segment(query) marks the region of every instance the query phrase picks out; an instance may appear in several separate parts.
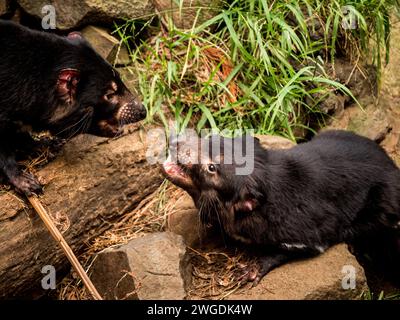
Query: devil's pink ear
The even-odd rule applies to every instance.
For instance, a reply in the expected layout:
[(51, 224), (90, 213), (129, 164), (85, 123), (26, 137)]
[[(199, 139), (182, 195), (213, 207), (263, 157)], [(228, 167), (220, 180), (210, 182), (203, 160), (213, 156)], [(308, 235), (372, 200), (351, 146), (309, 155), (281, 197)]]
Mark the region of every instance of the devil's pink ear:
[(256, 199), (248, 199), (244, 200), (240, 200), (234, 204), (234, 208), (235, 212), (251, 212), (255, 210), (258, 205), (258, 203)]
[(249, 213), (254, 211), (259, 205), (259, 201), (262, 197), (262, 194), (258, 191), (256, 182), (250, 177), (248, 177), (240, 189), (237, 200), (234, 203), (234, 208), (235, 212), (240, 212)]
[(61, 100), (65, 103), (71, 105), (75, 103), (76, 94), (77, 86), (79, 82), (79, 78), (80, 74), (77, 69), (64, 69), (60, 71), (58, 77), (56, 90), (59, 98)]
[(83, 39), (83, 37), (81, 33), (76, 31), (72, 32), (70, 32), (67, 37), (67, 38), (72, 40), (77, 39)]

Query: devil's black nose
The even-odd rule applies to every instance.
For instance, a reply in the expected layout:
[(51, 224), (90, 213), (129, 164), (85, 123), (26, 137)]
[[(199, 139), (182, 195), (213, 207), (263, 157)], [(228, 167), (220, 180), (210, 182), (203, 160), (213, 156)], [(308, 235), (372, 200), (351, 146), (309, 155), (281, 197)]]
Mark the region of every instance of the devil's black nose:
[(146, 108), (142, 105), (140, 107), (139, 113), (139, 117), (141, 120), (146, 118), (147, 114), (147, 112)]
[(138, 120), (136, 121), (139, 121), (146, 118), (147, 114), (147, 111), (145, 107), (140, 100), (136, 99), (135, 100), (133, 103), (133, 108), (135, 109), (135, 113)]

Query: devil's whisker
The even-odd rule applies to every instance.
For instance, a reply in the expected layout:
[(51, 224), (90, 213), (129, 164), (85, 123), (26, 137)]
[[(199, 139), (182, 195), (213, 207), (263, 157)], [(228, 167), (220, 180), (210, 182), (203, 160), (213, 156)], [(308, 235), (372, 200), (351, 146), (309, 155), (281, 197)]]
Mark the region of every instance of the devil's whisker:
[(59, 135), (69, 130), (74, 127), (81, 122), (84, 121), (86, 116), (88, 116), (88, 114), (85, 114), (83, 117), (76, 122), (66, 127), (62, 130), (57, 132), (56, 134), (55, 132), (55, 135)]

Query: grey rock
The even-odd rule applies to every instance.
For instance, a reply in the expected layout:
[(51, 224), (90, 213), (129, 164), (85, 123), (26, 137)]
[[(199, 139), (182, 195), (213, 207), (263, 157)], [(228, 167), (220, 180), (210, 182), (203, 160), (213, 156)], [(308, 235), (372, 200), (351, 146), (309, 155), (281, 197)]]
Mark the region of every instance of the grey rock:
[(86, 26), (81, 32), (84, 37), (101, 56), (113, 65), (126, 65), (130, 63), (130, 59), (128, 51), (125, 45), (120, 43), (120, 41), (111, 35), (107, 29), (99, 27), (91, 26)]
[(388, 111), (380, 106), (376, 106), (375, 104), (371, 104), (362, 109), (356, 105), (345, 109), (340, 116), (333, 120), (325, 129), (342, 129), (352, 131), (375, 141), (380, 142), (384, 140), (387, 135), (393, 128), (393, 118)]
[(192, 199), (189, 195), (185, 193), (176, 201), (176, 205), (171, 213), (168, 217), (167, 226), (168, 230), (174, 233), (182, 236), (187, 246), (192, 247), (197, 246), (202, 238), (198, 214), (198, 211), (195, 206)]
[(134, 69), (134, 67), (129, 66), (127, 67), (123, 67), (117, 68), (118, 72), (120, 73), (121, 79), (122, 79), (124, 83), (131, 92), (139, 93), (140, 92), (139, 85), (139, 80), (137, 74), (137, 70)]
[(107, 249), (97, 255), (93, 264), (92, 269), (91, 279), (103, 299), (110, 300), (137, 300), (138, 296), (136, 292), (135, 278), (131, 272), (126, 251), (122, 249)]
[[(368, 290), (367, 282), (363, 268), (359, 264), (356, 259), (349, 251), (346, 244), (340, 244), (331, 248), (324, 253), (314, 258), (294, 262), (286, 264), (272, 271), (264, 277), (256, 287), (229, 296), (228, 299), (233, 300), (337, 300), (346, 299), (344, 300), (360, 299), (362, 294)], [(354, 271), (355, 287), (352, 288), (353, 283), (347, 279), (351, 276)]]
[(357, 117), (351, 118), (348, 129), (354, 131), (375, 141), (379, 142), (383, 140), (387, 134), (391, 129), (390, 121), (388, 116), (383, 110), (371, 108), (367, 108), (365, 113), (361, 114)]
[(287, 149), (292, 147), (296, 144), (294, 142), (290, 140), (283, 137), (270, 135), (255, 135), (255, 137), (259, 139), (262, 146), (267, 149)]
[(149, 18), (154, 12), (154, 8), (150, 0), (89, 0), (37, 0), (33, 1), (29, 0), (17, 0), (18, 4), (29, 14), (40, 19), (43, 17), (42, 8), (46, 5), (53, 5), (56, 10), (56, 18), (57, 28), (61, 30), (66, 30), (76, 28), (80, 26), (95, 23), (109, 23), (116, 19), (130, 19)]
[(184, 299), (186, 296), (186, 286), (191, 280), (191, 268), (185, 246), (182, 237), (170, 232), (163, 232), (150, 234), (143, 237), (132, 240), (127, 244), (116, 248), (110, 248), (103, 251), (97, 255), (92, 267), (91, 279), (102, 296), (107, 299), (136, 299), (145, 300), (154, 299), (158, 300), (171, 299)]

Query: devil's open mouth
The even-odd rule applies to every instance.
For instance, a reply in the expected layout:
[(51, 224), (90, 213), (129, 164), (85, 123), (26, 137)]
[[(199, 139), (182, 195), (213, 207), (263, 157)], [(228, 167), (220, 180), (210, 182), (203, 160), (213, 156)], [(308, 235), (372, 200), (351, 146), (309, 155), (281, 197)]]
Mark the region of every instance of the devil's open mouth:
[(181, 166), (177, 164), (172, 162), (166, 161), (163, 163), (163, 167), (165, 171), (165, 172), (168, 176), (180, 178), (187, 178), (187, 174), (184, 172), (183, 168), (179, 167)]
[(179, 164), (171, 160), (171, 156), (163, 163), (162, 167), (164, 175), (172, 182), (177, 185), (183, 188), (190, 188), (193, 184), (192, 180), (189, 175), (185, 172), (184, 168)]

